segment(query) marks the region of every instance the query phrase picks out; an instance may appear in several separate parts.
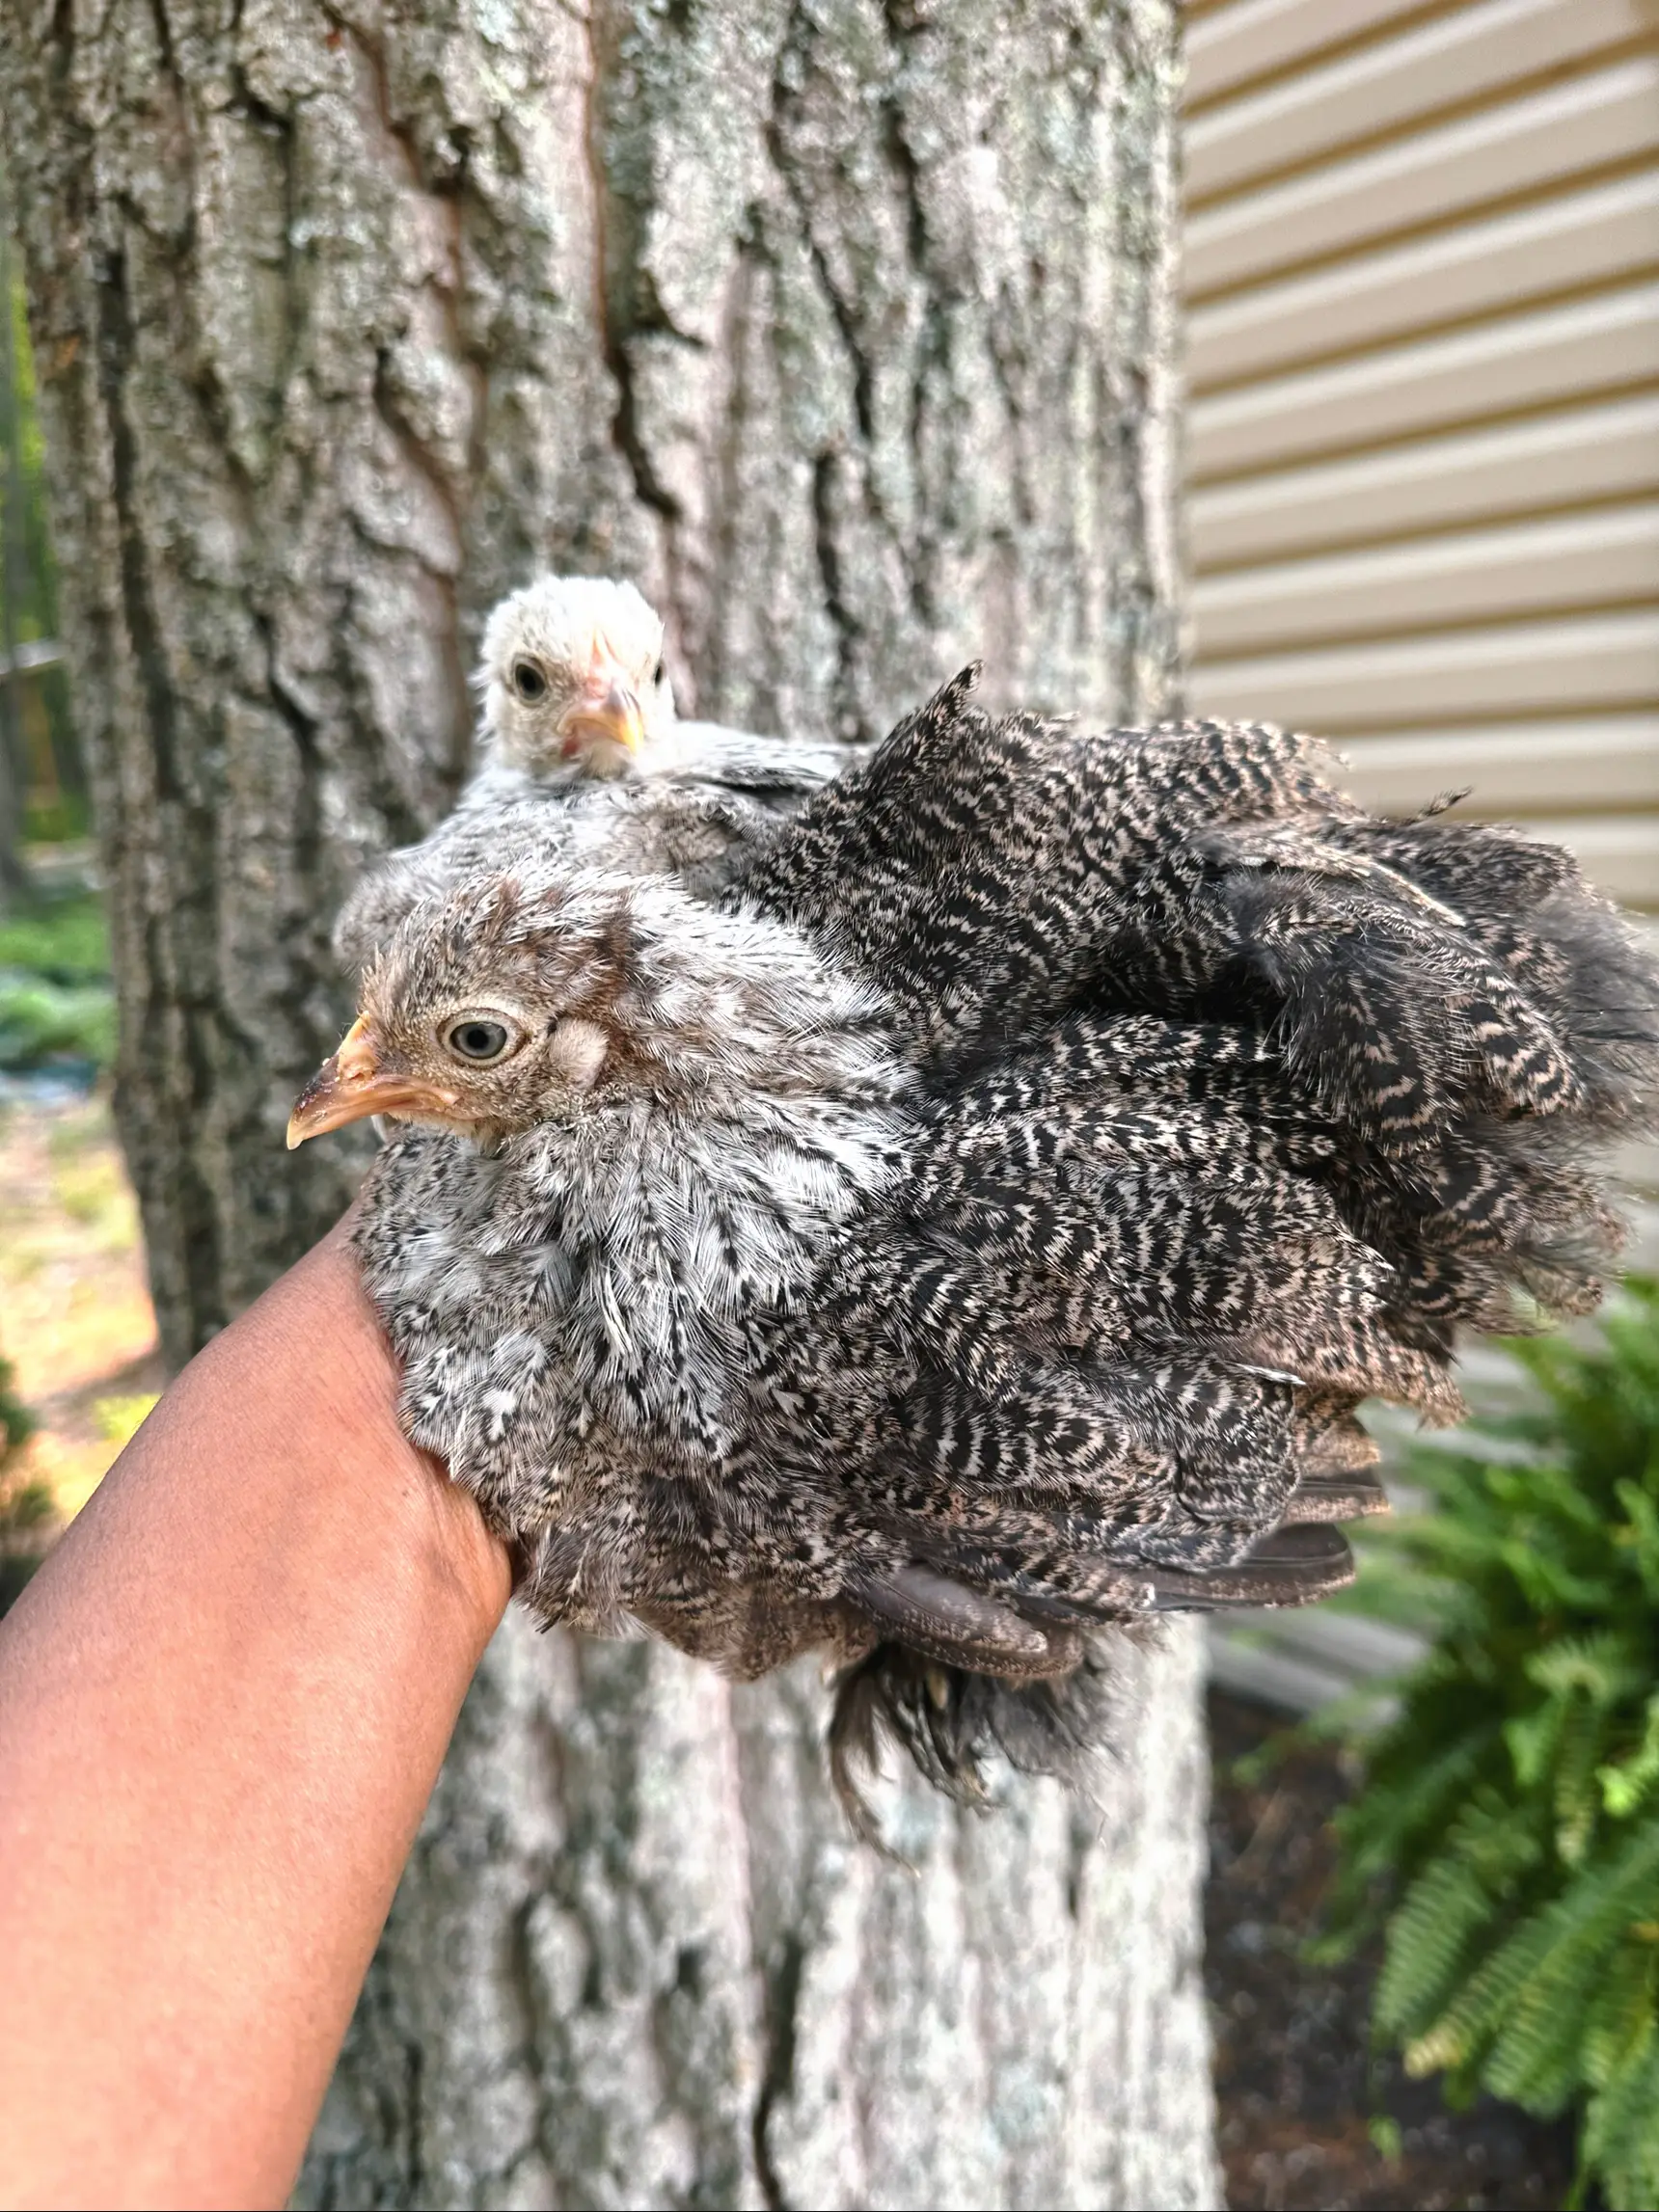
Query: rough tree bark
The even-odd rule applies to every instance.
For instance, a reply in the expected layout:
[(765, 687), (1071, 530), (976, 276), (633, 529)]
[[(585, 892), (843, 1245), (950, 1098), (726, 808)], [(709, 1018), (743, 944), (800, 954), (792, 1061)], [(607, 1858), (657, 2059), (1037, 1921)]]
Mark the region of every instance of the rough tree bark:
[[(333, 1217), (357, 1171), (340, 1145), (282, 1151), (286, 1108), (346, 1012), (326, 947), (330, 915), (363, 857), (419, 833), (451, 798), (468, 761), (467, 668), (482, 609), (537, 565), (631, 573), (666, 610), (681, 704), (755, 726), (870, 734), (974, 653), (1005, 695), (1136, 717), (1171, 704), (1178, 655), (1173, 434), (1175, 0), (0, 0), (0, 123), (25, 254), (80, 723), (94, 761), (122, 1012), (117, 1115), (141, 1199), (165, 1347), (183, 1359)], [(484, 1666), (376, 1962), (300, 2191), (310, 2204), (1199, 2204), (1215, 2199), (1195, 1916), (1204, 1783), (1193, 1642), (1126, 1657), (1119, 1755), (1101, 1807), (1011, 1784), (999, 1818), (972, 1821), (895, 1783), (884, 1813), (919, 1878), (855, 1849), (825, 1795), (811, 1675), (738, 1693), (658, 1646), (577, 1644), (508, 1627)]]
[(21, 461), (20, 410), (14, 335), (14, 286), (4, 200), (0, 195), (0, 908), (26, 894), (30, 885), (22, 852), (25, 777), (22, 715), (22, 680), (16, 668), (16, 603), (22, 580), (21, 540), (23, 485)]

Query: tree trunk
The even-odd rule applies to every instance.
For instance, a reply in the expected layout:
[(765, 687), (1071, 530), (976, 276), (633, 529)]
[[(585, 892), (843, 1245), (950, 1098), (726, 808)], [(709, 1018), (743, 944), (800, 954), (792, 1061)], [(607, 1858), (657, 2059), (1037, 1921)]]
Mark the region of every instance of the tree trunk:
[[(142, 1203), (164, 1344), (180, 1361), (313, 1238), (344, 1200), (359, 1165), (339, 1143), (282, 1151), (286, 1108), (348, 1012), (326, 948), (331, 914), (364, 857), (420, 833), (449, 802), (468, 765), (467, 668), (483, 610), (536, 565), (632, 574), (666, 611), (681, 706), (757, 727), (873, 734), (970, 656), (985, 655), (993, 694), (1132, 717), (1171, 705), (1179, 647), (1174, 481), (1175, 0), (520, 0), (492, 9), (442, 0), (112, 0), (101, 12), (0, 0), (0, 117), (25, 252), (79, 723), (94, 766), (122, 1011), (117, 1113)], [(811, 1675), (737, 1692), (661, 1647), (538, 1639), (511, 1624), (487, 1659), (372, 1972), (301, 2191), (311, 2203), (1205, 2203), (1214, 2199), (1195, 1914), (1204, 1790), (1191, 1639), (1127, 1656), (1121, 1749), (1101, 1809), (1013, 1783), (995, 1819), (964, 1819), (911, 1785), (889, 1791), (886, 1820), (917, 1875), (857, 1850), (826, 1796)]]
[(22, 522), (21, 405), (14, 348), (14, 294), (6, 208), (0, 193), (0, 908), (22, 898), (30, 887), (21, 846), (27, 779), (22, 717), (23, 679), (17, 665), (17, 606), (22, 587)]
[(1197, 1638), (1125, 1657), (1120, 1754), (1100, 1805), (1072, 1802), (1055, 1784), (1007, 1786), (998, 1811), (965, 1816), (913, 1781), (876, 1793), (885, 1831), (910, 1865), (887, 1864), (852, 1840), (823, 1777), (824, 1692), (810, 1668), (737, 1692), (667, 1648), (540, 1635), (515, 1616), (480, 1674), (366, 1988), (296, 2200), (302, 2205), (1172, 2207), (1218, 2203), (1197, 1919), (1207, 1777)]

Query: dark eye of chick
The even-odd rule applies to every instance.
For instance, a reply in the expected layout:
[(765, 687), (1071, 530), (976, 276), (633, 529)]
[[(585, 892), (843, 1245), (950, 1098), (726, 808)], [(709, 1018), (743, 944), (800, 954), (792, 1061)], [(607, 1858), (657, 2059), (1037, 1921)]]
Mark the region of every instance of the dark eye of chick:
[(500, 1021), (480, 1015), (467, 1015), (452, 1023), (445, 1034), (444, 1042), (451, 1052), (473, 1064), (485, 1065), (498, 1061), (505, 1056), (515, 1040), (507, 1026)]
[(528, 704), (537, 703), (546, 696), (548, 689), (547, 678), (539, 667), (530, 660), (521, 659), (513, 662), (510, 671), (510, 681), (515, 693), (520, 700)]
[(656, 664), (651, 679), (652, 688), (659, 687), (664, 680), (666, 673), (666, 662), (660, 659)]

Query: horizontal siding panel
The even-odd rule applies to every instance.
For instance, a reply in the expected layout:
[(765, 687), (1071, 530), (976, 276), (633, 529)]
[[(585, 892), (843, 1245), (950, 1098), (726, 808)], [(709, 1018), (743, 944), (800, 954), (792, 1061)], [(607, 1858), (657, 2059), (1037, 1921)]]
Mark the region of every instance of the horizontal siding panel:
[(1447, 790), (1471, 787), (1457, 810), (1458, 818), (1504, 820), (1511, 816), (1579, 810), (1659, 809), (1659, 712), (1648, 714), (1374, 736), (1346, 740), (1341, 745), (1344, 786), (1374, 812), (1412, 815)]
[(1301, 359), (1388, 339), (1439, 323), (1505, 310), (1548, 293), (1617, 278), (1659, 261), (1659, 172), (1570, 193), (1403, 246), (1355, 256), (1312, 275), (1268, 284), (1191, 312), (1188, 333), (1188, 372), (1195, 391), (1233, 381)]
[(1581, 173), (1634, 158), (1659, 142), (1659, 57), (1648, 56), (1601, 70), (1257, 192), (1234, 195), (1194, 215), (1187, 227), (1184, 247), (1185, 286), (1189, 300), (1383, 237), (1392, 231), (1447, 219), (1506, 196), (1560, 183)]
[(1640, 0), (1487, 0), (1321, 65), (1315, 64), (1259, 93), (1244, 94), (1195, 116), (1187, 129), (1187, 190), (1194, 205), (1262, 175), (1305, 162), (1352, 142), (1413, 123), (1433, 111), (1470, 100), (1651, 33), (1651, 11)]
[(1638, 815), (1598, 821), (1564, 819), (1530, 822), (1524, 826), (1541, 839), (1565, 846), (1578, 862), (1587, 879), (1608, 896), (1628, 906), (1650, 909), (1659, 906), (1659, 817)]
[(1486, 414), (1539, 406), (1577, 394), (1659, 379), (1659, 284), (1644, 283), (1405, 344), (1382, 347), (1359, 359), (1289, 373), (1243, 389), (1196, 399), (1189, 414), (1187, 451), (1196, 481), (1345, 447), (1366, 446)]
[(1225, 1692), (1286, 1714), (1310, 1714), (1354, 1692), (1355, 1679), (1350, 1673), (1305, 1659), (1298, 1652), (1277, 1650), (1255, 1639), (1269, 1632), (1240, 1632), (1230, 1619), (1222, 1628), (1211, 1615), (1204, 1623), (1207, 1678)]
[(1539, 623), (1304, 652), (1198, 662), (1188, 690), (1197, 712), (1236, 718), (1258, 718), (1319, 731), (1383, 730), (1401, 724), (1431, 726), (1455, 719), (1559, 714), (1603, 706), (1643, 707), (1659, 695), (1659, 613), (1643, 611), (1552, 623)]
[[(1346, 785), (1378, 812), (1407, 814), (1461, 787), (1460, 819), (1511, 822), (1574, 852), (1590, 880), (1638, 913), (1659, 941), (1659, 0), (1482, 0), (1413, 12), (1392, 0), (1233, 0), (1193, 18), (1188, 162), (1188, 445), (1195, 710), (1322, 731), (1344, 753)], [(1659, 1184), (1659, 1148), (1647, 1148), (1643, 1174)]]
[(1197, 491), (1189, 504), (1189, 533), (1195, 566), (1200, 572), (1368, 537), (1396, 536), (1447, 524), (1659, 488), (1659, 392), (1429, 439), (1351, 459), (1264, 474)]
[(1607, 1161), (1607, 1172), (1626, 1191), (1650, 1200), (1659, 1189), (1659, 1143), (1630, 1143), (1618, 1147)]
[(1428, 1648), (1425, 1636), (1350, 1612), (1330, 1612), (1315, 1607), (1303, 1612), (1287, 1609), (1248, 1608), (1205, 1618), (1205, 1646), (1209, 1679), (1228, 1692), (1294, 1715), (1314, 1713), (1346, 1699), (1345, 1731), (1364, 1736), (1394, 1721), (1401, 1705), (1393, 1681), (1418, 1663)]
[(1232, 571), (1199, 580), (1191, 599), (1198, 653), (1203, 659), (1249, 648), (1376, 634), (1659, 598), (1659, 505), (1645, 503), (1348, 552)]
[(1420, 0), (1239, 0), (1239, 4), (1219, 7), (1192, 20), (1185, 39), (1188, 65), (1186, 99), (1189, 108), (1213, 99), (1241, 84), (1260, 77), (1340, 41), (1346, 41), (1420, 9)]

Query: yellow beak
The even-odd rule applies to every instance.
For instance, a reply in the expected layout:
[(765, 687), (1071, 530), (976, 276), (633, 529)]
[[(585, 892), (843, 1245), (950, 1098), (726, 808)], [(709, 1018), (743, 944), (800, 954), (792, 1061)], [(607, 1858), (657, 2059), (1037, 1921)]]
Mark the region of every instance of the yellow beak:
[(563, 753), (567, 759), (591, 750), (596, 743), (608, 742), (619, 746), (630, 755), (639, 749), (644, 735), (642, 709), (636, 693), (620, 675), (601, 670), (594, 674), (582, 700), (566, 714), (560, 725)]
[(290, 1150), (314, 1136), (341, 1127), (354, 1120), (383, 1113), (441, 1118), (458, 1102), (458, 1093), (414, 1078), (383, 1072), (379, 1067), (367, 1020), (359, 1016), (333, 1056), (325, 1061), (296, 1102), (287, 1123), (286, 1144)]

